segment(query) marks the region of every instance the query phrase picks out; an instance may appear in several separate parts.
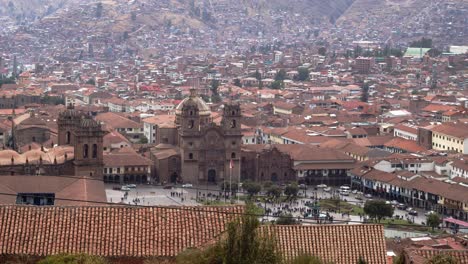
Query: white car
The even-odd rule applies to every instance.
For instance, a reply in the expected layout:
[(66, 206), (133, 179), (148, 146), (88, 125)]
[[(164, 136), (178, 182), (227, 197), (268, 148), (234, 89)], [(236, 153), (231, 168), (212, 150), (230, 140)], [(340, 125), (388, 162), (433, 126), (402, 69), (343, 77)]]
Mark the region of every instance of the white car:
[(183, 188), (191, 188), (194, 186), (192, 184), (188, 183), (187, 184), (183, 184), (182, 187)]
[(129, 184), (127, 185), (126, 186), (126, 187), (131, 188), (136, 188), (137, 187), (136, 184)]
[(358, 192), (358, 190), (353, 190), (352, 192), (353, 194), (357, 194)]
[(425, 215), (426, 216), (428, 216), (432, 214), (436, 214), (436, 212), (432, 211), (428, 211), (430, 212), (426, 212)]
[(372, 198), (372, 195), (370, 194), (365, 194), (365, 198)]
[(316, 186), (318, 187), (316, 188), (327, 188), (327, 185), (325, 184), (321, 184)]
[(123, 186), (119, 189), (122, 191), (130, 191), (131, 189), (130, 188), (126, 186)]
[(324, 188), (324, 191), (327, 192), (331, 192), (332, 188), (331, 190), (331, 187), (328, 187)]

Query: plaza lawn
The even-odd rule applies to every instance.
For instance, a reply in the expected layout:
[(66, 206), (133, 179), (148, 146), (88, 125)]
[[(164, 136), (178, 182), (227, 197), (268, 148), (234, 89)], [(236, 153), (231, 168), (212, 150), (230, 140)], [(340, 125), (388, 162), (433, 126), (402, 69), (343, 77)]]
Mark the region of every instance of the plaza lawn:
[(348, 202), (342, 201), (341, 200), (338, 204), (338, 200), (328, 199), (323, 199), (319, 201), (320, 209), (323, 211), (334, 211), (342, 213), (347, 213), (351, 215), (364, 215), (364, 213), (363, 208), (357, 205)]

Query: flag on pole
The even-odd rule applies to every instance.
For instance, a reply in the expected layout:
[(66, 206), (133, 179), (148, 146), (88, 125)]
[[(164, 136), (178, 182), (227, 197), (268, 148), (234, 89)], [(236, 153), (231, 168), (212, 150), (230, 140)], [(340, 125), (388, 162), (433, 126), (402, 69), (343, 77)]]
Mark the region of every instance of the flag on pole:
[(230, 169), (232, 169), (234, 167), (232, 158), (230, 161)]

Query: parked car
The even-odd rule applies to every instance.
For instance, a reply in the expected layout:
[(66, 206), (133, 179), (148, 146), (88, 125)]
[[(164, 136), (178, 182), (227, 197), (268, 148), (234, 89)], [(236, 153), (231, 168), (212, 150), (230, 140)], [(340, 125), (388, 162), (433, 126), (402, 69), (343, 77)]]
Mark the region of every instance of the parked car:
[(365, 198), (372, 198), (372, 195), (370, 194), (365, 194)]
[(131, 189), (126, 186), (123, 186), (119, 189), (122, 191), (130, 191)]
[(163, 189), (172, 189), (172, 186), (170, 185), (167, 185), (163, 186)]
[(316, 188), (327, 188), (327, 185), (325, 184), (321, 184), (316, 186), (318, 187)]
[(126, 187), (131, 188), (136, 188), (137, 187), (136, 184), (129, 184), (127, 185), (126, 186)]
[(398, 201), (394, 200), (392, 200), (391, 203), (393, 205), (398, 205), (399, 204)]
[(301, 189), (307, 189), (307, 186), (304, 184), (300, 184), (299, 187)]
[(418, 214), (418, 212), (417, 211), (413, 209), (414, 210), (409, 211), (408, 214), (413, 216), (417, 216)]
[(187, 184), (183, 184), (182, 187), (183, 188), (191, 188), (194, 186), (192, 184), (188, 183)]
[(324, 191), (327, 192), (331, 192), (332, 188), (331, 190), (331, 187), (328, 187), (324, 188)]
[(396, 207), (401, 210), (405, 210), (407, 207), (405, 204), (399, 203)]
[(357, 194), (358, 192), (358, 190), (353, 190), (352, 192), (353, 194)]

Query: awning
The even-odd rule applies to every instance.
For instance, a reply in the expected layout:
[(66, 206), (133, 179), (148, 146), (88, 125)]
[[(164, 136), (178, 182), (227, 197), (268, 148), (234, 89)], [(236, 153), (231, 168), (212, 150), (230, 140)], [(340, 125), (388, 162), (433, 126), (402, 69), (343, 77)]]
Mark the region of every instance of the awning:
[(445, 217), (444, 222), (447, 222), (459, 225), (459, 226), (468, 227), (468, 222), (467, 222), (449, 217), (450, 218), (446, 218)]

